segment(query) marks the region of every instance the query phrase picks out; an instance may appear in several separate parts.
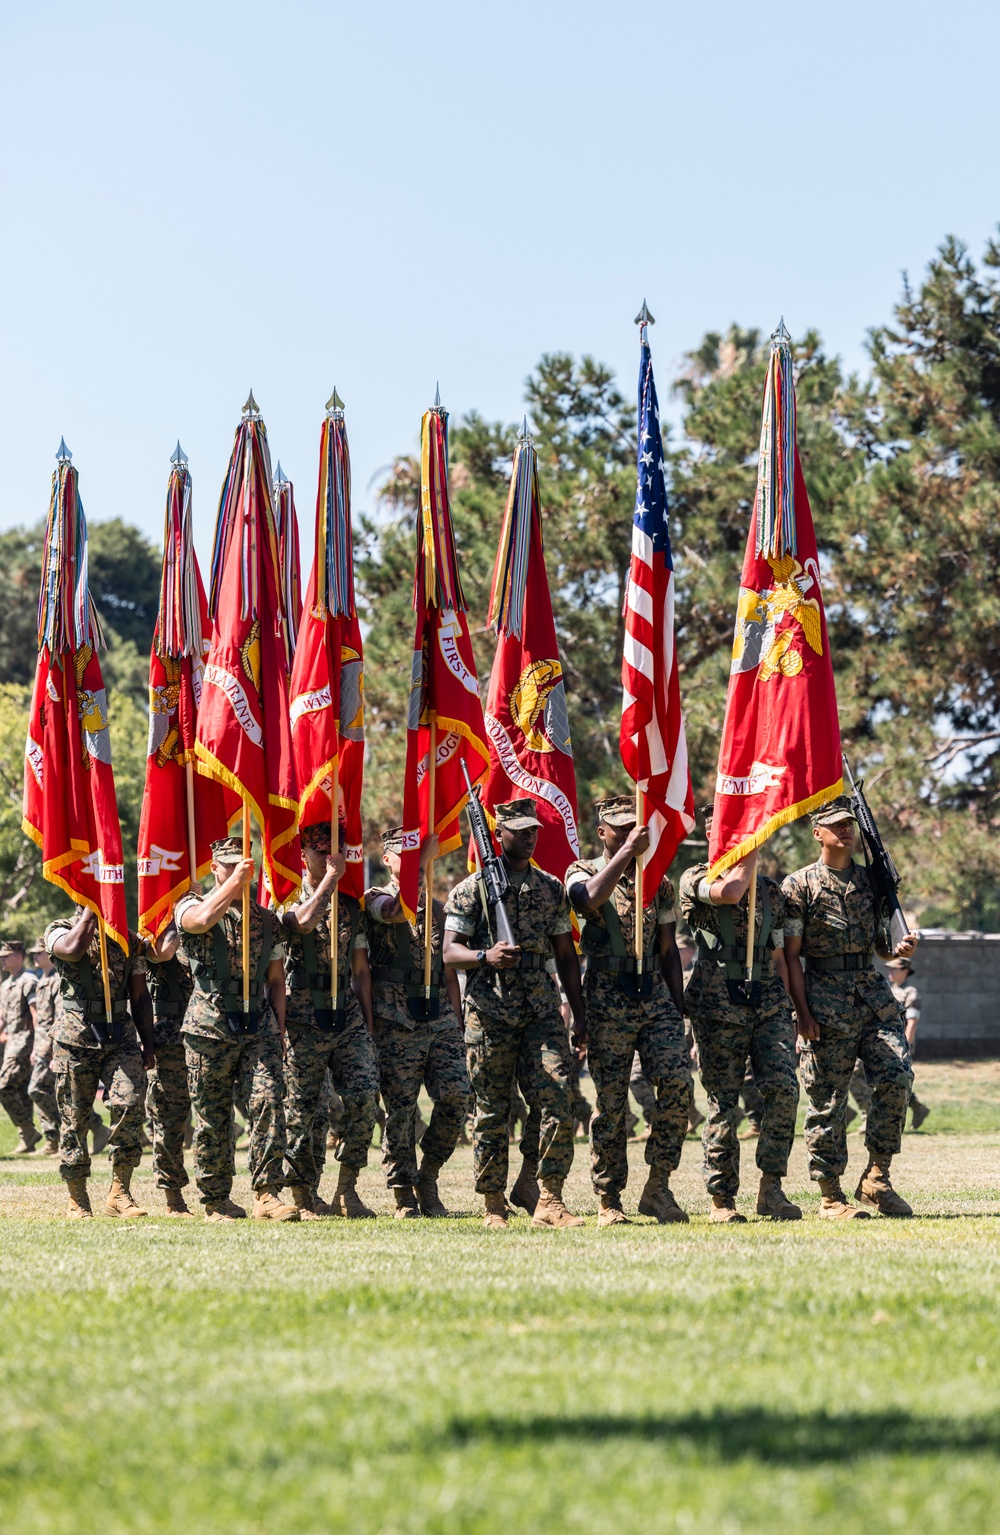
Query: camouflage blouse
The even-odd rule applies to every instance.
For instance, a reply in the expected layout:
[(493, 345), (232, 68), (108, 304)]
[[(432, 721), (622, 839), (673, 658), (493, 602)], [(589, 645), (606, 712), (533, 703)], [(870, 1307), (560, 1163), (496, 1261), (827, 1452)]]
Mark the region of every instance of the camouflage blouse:
[[(305, 978), (307, 971), (305, 937), (285, 927), (286, 1021), (307, 1026), (312, 1022), (313, 1005), (310, 994), (310, 983)], [(366, 949), (360, 902), (356, 899), (341, 892), (338, 901), (338, 976), (346, 979), (346, 990), (350, 991), (350, 973), (353, 951)], [(331, 900), (310, 936), (315, 947), (316, 973), (329, 978), (331, 967)], [(315, 890), (306, 874), (302, 888), (303, 900), (310, 900)]]
[[(186, 1011), (181, 1032), (185, 1035), (231, 1040), (221, 993), (214, 990), (203, 990), (195, 977), (195, 984)], [(254, 900), (250, 902), (250, 971), (252, 984), (262, 966), (265, 973), (271, 961), (283, 959), (285, 951), (276, 913), (266, 911)], [(183, 930), (182, 914), (205, 898), (191, 891), (179, 901), (175, 909), (175, 921), (181, 935), (179, 953), (195, 973), (200, 966), (209, 974), (214, 973), (215, 961), (214, 928), (202, 934), (193, 934)], [(230, 976), (242, 977), (242, 902), (236, 899), (219, 920), (226, 942)], [(265, 932), (270, 934), (264, 954)]]
[[(557, 879), (532, 865), (521, 874), (507, 870), (510, 883), (504, 902), (514, 936), (524, 955), (533, 957), (529, 968), (499, 971), (484, 963), (467, 973), (466, 998), (480, 1014), (517, 1018), (526, 1004), (538, 1013), (559, 1004), (558, 988), (542, 966), (553, 954), (551, 938), (573, 932), (569, 904), (565, 889)], [(470, 949), (491, 949), (495, 940), (487, 924), (477, 878), (473, 873), (453, 889), (445, 906), (445, 926), (456, 932)]]
[[(643, 954), (655, 948), (658, 927), (676, 923), (674, 890), (671, 881), (665, 877), (661, 882), (653, 902), (643, 907)], [(618, 915), (624, 946), (628, 954), (634, 953), (635, 915), (635, 881), (633, 864), (632, 871), (620, 878), (611, 895), (611, 900)], [(582, 914), (581, 951), (586, 956), (609, 956), (612, 951), (603, 910)], [(573, 886), (586, 883), (607, 865), (608, 859), (603, 855), (597, 860), (579, 860), (570, 866), (565, 877), (565, 885), (571, 901)]]
[[(707, 1015), (723, 1018), (743, 1015), (730, 998), (725, 972), (708, 946), (699, 940), (694, 964), (685, 992), (685, 1010), (692, 1017)], [(707, 877), (708, 864), (700, 863), (686, 869), (681, 878), (679, 892), (680, 912), (697, 939), (699, 932), (708, 934), (720, 944), (724, 943), (719, 914), (720, 908), (711, 902)], [(765, 920), (764, 891), (770, 906), (770, 941), (773, 948), (783, 948), (785, 903), (781, 888), (774, 879), (758, 874), (755, 922), (755, 939), (759, 940)], [(762, 995), (761, 1009), (786, 1012), (790, 1007), (783, 983), (775, 973), (769, 953), (761, 968)], [(732, 916), (737, 948), (746, 946), (749, 897), (745, 894), (737, 905), (727, 907)]]
[[(50, 1035), (55, 1042), (76, 1047), (102, 1048), (87, 1021), (88, 1003), (95, 998), (100, 1000), (99, 1022), (103, 1022), (103, 989), (99, 939), (96, 931), (86, 956), (78, 961), (63, 960), (53, 952), (53, 943), (61, 934), (71, 931), (75, 922), (64, 918), (52, 922), (45, 930), (43, 940), (59, 976), (59, 1003)], [(137, 934), (129, 932), (129, 952), (127, 956), (116, 942), (108, 941), (107, 948), (112, 1005), (127, 1002), (129, 980), (133, 974), (145, 976), (146, 968), (142, 943)], [(125, 1014), (122, 1040), (135, 1040), (136, 1032), (131, 1017)]]
[[(385, 885), (371, 888), (365, 895), (365, 929), (373, 981), (374, 1018), (411, 1031), (416, 1026), (407, 1006), (405, 983), (391, 980), (378, 972), (405, 968), (399, 949), (399, 930), (404, 926), (408, 928), (411, 963), (422, 971), (425, 936), (425, 902), (421, 898), (414, 923), (386, 922), (382, 914), (395, 902), (399, 887), (394, 880)], [(445, 908), (441, 902), (434, 901), (435, 919), (431, 942), (432, 968), (440, 972)], [(439, 986), (439, 1017), (428, 1026), (436, 1029), (452, 1029), (457, 1023), (442, 980)]]

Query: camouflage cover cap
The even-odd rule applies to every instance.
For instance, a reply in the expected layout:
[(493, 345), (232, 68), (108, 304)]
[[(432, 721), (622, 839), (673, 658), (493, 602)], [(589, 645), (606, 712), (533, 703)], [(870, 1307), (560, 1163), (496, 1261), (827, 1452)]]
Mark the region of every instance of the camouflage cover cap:
[(302, 849), (320, 853), (330, 853), (332, 845), (330, 823), (326, 821), (317, 823), (301, 828), (300, 834)]
[(703, 822), (712, 820), (714, 816), (714, 802), (700, 807), (699, 814)]
[(384, 853), (401, 853), (402, 849), (403, 831), (403, 826), (395, 826), (382, 831), (381, 836), (382, 845)]
[(611, 797), (595, 803), (594, 807), (598, 823), (617, 827), (636, 824), (636, 805), (634, 797), (621, 795)]
[(214, 840), (211, 844), (211, 851), (214, 859), (223, 863), (235, 863), (243, 860), (243, 848), (242, 839), (232, 836), (228, 836)]
[(845, 794), (837, 797), (810, 815), (811, 824), (815, 827), (821, 825), (830, 826), (846, 820), (856, 821), (851, 800)]
[(904, 970), (907, 974), (912, 976), (915, 972), (912, 964), (907, 958), (892, 958), (885, 962), (887, 970)]
[(33, 942), (27, 950), (28, 954), (38, 954), (46, 952), (45, 946), (43, 938), (39, 936)]
[(0, 943), (0, 959), (16, 954), (23, 956), (25, 953), (25, 947), (22, 941), (18, 940), (11, 940)]
[(518, 831), (542, 826), (537, 816), (537, 802), (531, 798), (525, 797), (497, 804), (494, 811), (495, 815), (496, 830)]

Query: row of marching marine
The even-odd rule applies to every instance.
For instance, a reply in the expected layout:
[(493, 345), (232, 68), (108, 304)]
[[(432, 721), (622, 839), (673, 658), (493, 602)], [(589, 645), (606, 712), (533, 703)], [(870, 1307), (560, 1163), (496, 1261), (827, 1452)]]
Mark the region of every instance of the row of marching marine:
[[(711, 1219), (739, 1222), (738, 1096), (748, 1060), (764, 1103), (756, 1213), (784, 1221), (802, 1215), (782, 1190), (798, 1104), (795, 1028), (809, 1101), (805, 1138), (823, 1217), (912, 1213), (889, 1182), (912, 1079), (897, 1006), (873, 959), (913, 953), (864, 796), (844, 796), (837, 711), (813, 526), (796, 445), (792, 356), (783, 324), (773, 338), (765, 385), (757, 492), (742, 576), (715, 800), (704, 812), (709, 859), (683, 874), (677, 900), (666, 871), (695, 822), (674, 641), (674, 588), (662, 443), (644, 303), (641, 313), (637, 491), (624, 615), (622, 763), (636, 790), (595, 806), (597, 858), (581, 858), (567, 702), (545, 567), (536, 455), (525, 427), (516, 451), (488, 611), (498, 647), (483, 709), (448, 503), (447, 413), (437, 404), (423, 416), (412, 661), (401, 824), (381, 832), (388, 882), (364, 891), (361, 805), (365, 747), (362, 637), (354, 595), (349, 456), (343, 406), (335, 391), (322, 420), (313, 571), (301, 595), (293, 486), (271, 463), (266, 432), (252, 393), (244, 408), (221, 495), (207, 596), (193, 549), (190, 472), (178, 443), (168, 485), (160, 604), (151, 654), (149, 748), (138, 848), (138, 933), (129, 932), (97, 616), (88, 592), (86, 526), (70, 452), (60, 444), (45, 544), (36, 673), (26, 753), (24, 828), (41, 848), (44, 873), (77, 904), (44, 934), (60, 987), (53, 1048), (60, 1167), (74, 1218), (90, 1217), (88, 1132), (99, 1083), (111, 1110), (109, 1215), (144, 1216), (131, 1186), (150, 1113), (155, 1181), (170, 1215), (187, 1216), (184, 1130), (193, 1112), (195, 1181), (205, 1217), (224, 1224), (247, 1213), (233, 1201), (237, 1107), (247, 1120), (254, 1217), (276, 1221), (372, 1216), (356, 1186), (383, 1097), (383, 1165), (397, 1218), (446, 1215), (437, 1183), (473, 1104), (474, 1178), (488, 1228), (504, 1229), (519, 1211), (544, 1228), (581, 1225), (564, 1200), (584, 1056), (597, 1094), (590, 1130), (592, 1179), (602, 1227), (625, 1223), (627, 1090), (636, 1065), (657, 1092), (638, 1213), (660, 1223), (688, 1221), (671, 1188), (691, 1107), (689, 1016), (711, 1105), (703, 1143)], [(756, 872), (757, 850), (778, 827), (811, 813), (819, 859), (780, 884)], [(845, 1194), (847, 1086), (860, 1058), (873, 1091), (857, 1204)], [(436, 857), (460, 846), (462, 810), (471, 824), (469, 876), (427, 910)], [(331, 1091), (341, 1098), (336, 1185), (321, 1192)], [(686, 992), (676, 938), (677, 904), (697, 937), (697, 958)], [(508, 1126), (518, 1090), (527, 1102), (519, 1167), (511, 1184)], [(417, 1157), (418, 1095), (424, 1087), (434, 1106)], [(859, 819), (865, 864), (852, 859)]]

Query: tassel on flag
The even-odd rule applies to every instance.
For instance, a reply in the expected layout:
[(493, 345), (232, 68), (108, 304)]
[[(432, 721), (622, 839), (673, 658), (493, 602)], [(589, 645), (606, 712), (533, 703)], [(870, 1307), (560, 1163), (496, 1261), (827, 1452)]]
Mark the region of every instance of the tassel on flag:
[(724, 727), (720, 750), (709, 861), (711, 878), (747, 857), (781, 826), (815, 809), (843, 792), (841, 749), (835, 686), (821, 588), (817, 545), (808, 496), (797, 449), (795, 395), (790, 338), (782, 321), (772, 338), (764, 391), (757, 491), (742, 572)]
[[(98, 916), (103, 957), (106, 933), (128, 953), (129, 943), (124, 887), (123, 852), (112, 765), (107, 700), (98, 654), (104, 640), (88, 587), (87, 526), (78, 486), (78, 474), (64, 441), (60, 442), (43, 548), (37, 639), (38, 657), (30, 708), (24, 780), (23, 829), (42, 851), (44, 877)], [(111, 1012), (105, 965), (105, 1000)]]
[(293, 483), (284, 475), (279, 459), (273, 485), (275, 515), (277, 528), (280, 581), (286, 624), (287, 648), (290, 669), (294, 657), (302, 610), (299, 532), (295, 504)]
[(334, 390), (321, 431), (319, 477), (316, 508), (315, 554), (308, 585), (291, 680), (291, 730), (300, 791), (300, 826), (331, 820), (333, 803), (344, 834), (346, 869), (337, 889), (360, 899), (364, 889), (361, 810), (364, 758), (363, 657), (361, 630), (354, 597), (350, 457), (342, 404)]
[(534, 857), (535, 864), (561, 881), (569, 865), (579, 857), (576, 787), (564, 683), (544, 556), (536, 454), (525, 426), (516, 451), (492, 584), (489, 621), (497, 631), (498, 643), (489, 683), (485, 719), (490, 754), (489, 771), (480, 798), (492, 826), (494, 806), (524, 794), (536, 798), (541, 825)]
[(651, 842), (642, 865), (642, 903), (651, 904), (681, 842), (694, 827), (694, 805), (678, 679), (674, 626), (674, 581), (659, 413), (647, 329), (653, 321), (644, 302), (639, 316), (641, 357), (639, 378), (638, 469), (630, 567), (624, 602), (623, 706), (620, 733), (620, 753), (626, 770), (637, 786), (638, 816), (648, 827)]
[[(293, 897), (301, 885), (301, 863), (298, 839), (298, 793), (289, 722), (289, 640), (281, 583), (277, 530), (272, 495), (272, 476), (266, 430), (251, 392), (237, 433), (220, 501), (212, 564), (208, 613), (213, 625), (198, 718), (195, 748), (199, 773), (229, 789), (258, 822), (262, 840), (262, 876), (274, 902), (281, 907)], [(249, 845), (249, 829), (245, 822), (244, 845)]]
[[(417, 554), (413, 601), (417, 617), (411, 669), (403, 816), (404, 827), (400, 877), (400, 900), (409, 919), (415, 917), (420, 888), (419, 854), (422, 840), (432, 828), (439, 835), (441, 854), (461, 845), (458, 816), (467, 796), (460, 763), (464, 758), (473, 784), (482, 780), (489, 760), (481, 701), (458, 566), (448, 493), (447, 416), (438, 401), (422, 420), (421, 483), (421, 513), (417, 525)], [(425, 972), (429, 976), (429, 947), (425, 956)]]
[(196, 797), (194, 768), (196, 724), (208, 644), (207, 602), (193, 544), (191, 479), (187, 460), (178, 441), (168, 482), (159, 606), (150, 657), (149, 687), (150, 717), (146, 774), (138, 841), (139, 932), (155, 939), (169, 923), (175, 902), (207, 871), (211, 861), (210, 842), (227, 831), (226, 801), (221, 787), (201, 778)]

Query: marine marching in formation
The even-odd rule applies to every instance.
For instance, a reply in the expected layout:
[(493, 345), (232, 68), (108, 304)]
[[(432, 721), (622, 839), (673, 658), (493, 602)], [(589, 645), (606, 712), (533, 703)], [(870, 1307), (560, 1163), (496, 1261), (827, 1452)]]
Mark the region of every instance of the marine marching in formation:
[[(573, 1154), (579, 1067), (586, 1056), (597, 1097), (589, 1134), (599, 1226), (626, 1223), (628, 1089), (636, 1056), (656, 1095), (638, 1212), (661, 1223), (688, 1221), (671, 1189), (693, 1101), (687, 1013), (710, 1106), (703, 1138), (712, 1221), (738, 1222), (740, 1092), (749, 1060), (761, 1100), (756, 1213), (780, 1221), (802, 1217), (782, 1191), (799, 1098), (795, 1032), (799, 1033), (809, 1162), (825, 1218), (912, 1214), (890, 1181), (913, 1083), (902, 1009), (873, 960), (908, 962), (916, 944), (894, 896), (898, 882), (860, 789), (844, 795), (836, 702), (811, 515), (796, 446), (792, 346), (783, 325), (774, 334), (765, 382), (758, 485), (739, 594), (732, 666), (714, 802), (703, 811), (709, 859), (683, 873), (677, 898), (666, 871), (695, 821), (673, 637), (673, 572), (660, 430), (644, 303), (641, 313), (637, 497), (625, 615), (621, 757), (636, 792), (595, 806), (598, 858), (581, 859), (566, 698), (545, 568), (536, 458), (525, 428), (516, 451), (489, 608), (498, 643), (484, 711), (475, 670), (448, 501), (447, 418), (439, 403), (424, 415), (403, 823), (381, 833), (388, 882), (364, 891), (360, 808), (364, 754), (362, 637), (354, 601), (349, 460), (342, 402), (334, 391), (321, 431), (315, 562), (302, 600), (292, 483), (271, 471), (266, 433), (252, 394), (244, 409), (220, 502), (208, 597), (202, 587), (191, 536), (191, 479), (178, 444), (168, 489), (161, 599), (150, 664), (150, 739), (138, 853), (140, 932), (128, 931), (97, 616), (87, 592), (86, 527), (69, 450), (60, 445), (43, 560), (38, 663), (26, 748), (24, 829), (41, 846), (44, 874), (75, 900), (75, 912), (46, 928), (37, 982), (16, 942), (5, 945), (0, 1007), (7, 1036), (0, 1099), (31, 1150), (34, 1104), (69, 1191), (68, 1216), (89, 1218), (90, 1133), (100, 1084), (111, 1114), (109, 1215), (145, 1216), (130, 1187), (149, 1114), (155, 1179), (170, 1215), (187, 1216), (184, 1138), (193, 1111), (196, 1187), (206, 1219), (224, 1224), (247, 1213), (232, 1200), (238, 1107), (247, 1120), (254, 1217), (266, 1220), (372, 1217), (356, 1189), (383, 1096), (382, 1160), (398, 1218), (445, 1216), (437, 1182), (474, 1102), (474, 1176), (487, 1228), (505, 1228), (517, 1207), (543, 1228), (582, 1225), (562, 1197)], [(757, 849), (781, 826), (809, 814), (819, 858), (780, 883), (757, 873)], [(844, 1192), (848, 1092), (859, 1060), (872, 1095), (864, 1136), (869, 1158), (852, 1202)], [(427, 910), (437, 856), (460, 845), (462, 809), (471, 820), (470, 874)], [(331, 1085), (342, 1101), (335, 1189), (321, 1196)], [(508, 1123), (518, 1090), (527, 1102), (519, 1169), (510, 1190)], [(697, 957), (685, 991), (677, 934), (677, 907), (697, 939)], [(434, 1104), (416, 1159), (420, 1088)], [(261, 839), (260, 885), (250, 843), (254, 819)]]

